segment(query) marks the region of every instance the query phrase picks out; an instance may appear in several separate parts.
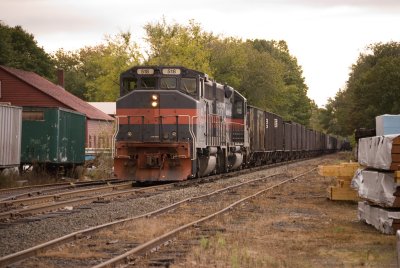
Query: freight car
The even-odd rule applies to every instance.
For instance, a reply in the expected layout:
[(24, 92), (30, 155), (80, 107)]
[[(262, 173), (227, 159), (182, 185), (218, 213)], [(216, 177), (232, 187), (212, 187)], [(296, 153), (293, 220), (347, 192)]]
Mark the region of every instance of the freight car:
[(116, 128), (114, 149), (114, 171), (117, 178), (132, 179), (139, 181), (164, 181), (185, 180), (190, 178), (225, 172), (245, 167), (290, 160), (318, 154), (334, 150), (334, 137), (330, 139), (325, 135), (294, 122), (285, 122), (281, 116), (247, 105), (247, 100), (240, 93), (229, 86), (215, 82), (204, 73), (178, 66), (136, 66), (122, 73), (120, 77), (120, 96), (116, 105)]
[(76, 171), (82, 171), (81, 167), (84, 163), (85, 159), (85, 143), (86, 119), (85, 115), (77, 112), (62, 108), (54, 107), (23, 107), (22, 118), (21, 164), (20, 169), (22, 172), (22, 167), (27, 165), (32, 166), (36, 169), (42, 169), (52, 173), (62, 173), (66, 175), (76, 175)]
[(0, 104), (0, 174), (3, 169), (17, 167), (20, 165), (21, 132), (21, 128), (22, 108), (5, 104)]

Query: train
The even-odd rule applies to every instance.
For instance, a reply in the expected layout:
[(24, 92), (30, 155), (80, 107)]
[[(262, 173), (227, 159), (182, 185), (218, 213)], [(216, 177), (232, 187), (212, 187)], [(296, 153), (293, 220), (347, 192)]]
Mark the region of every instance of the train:
[(180, 66), (135, 66), (120, 74), (120, 96), (116, 103), (116, 130), (114, 136), (114, 171), (116, 178), (129, 179), (141, 182), (150, 181), (180, 181), (213, 174), (224, 173), (244, 168), (320, 155), (338, 150), (341, 146), (340, 139), (306, 127), (298, 123), (284, 120), (281, 116), (250, 105), (242, 94), (230, 86), (216, 82), (205, 73)]

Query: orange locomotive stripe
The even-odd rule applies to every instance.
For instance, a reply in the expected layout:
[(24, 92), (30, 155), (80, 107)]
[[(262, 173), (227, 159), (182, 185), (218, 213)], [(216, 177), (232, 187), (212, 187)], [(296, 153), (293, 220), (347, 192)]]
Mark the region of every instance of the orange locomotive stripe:
[(225, 121), (227, 123), (231, 123), (244, 124), (244, 119), (238, 119), (230, 118), (226, 118)]
[(179, 124), (189, 124), (189, 118), (195, 117), (191, 123), (193, 124), (197, 124), (197, 117), (198, 113), (197, 109), (174, 109), (142, 108), (138, 108), (132, 109), (126, 108), (118, 109), (117, 107), (116, 114), (119, 118), (119, 123), (122, 124)]

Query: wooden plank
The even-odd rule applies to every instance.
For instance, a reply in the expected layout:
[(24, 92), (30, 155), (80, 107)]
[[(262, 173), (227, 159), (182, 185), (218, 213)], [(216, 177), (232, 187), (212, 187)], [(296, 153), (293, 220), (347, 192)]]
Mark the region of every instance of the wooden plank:
[(318, 167), (318, 174), (322, 176), (339, 176), (339, 171), (338, 171), (340, 167), (339, 165), (321, 165), (319, 166)]
[(353, 177), (354, 176), (338, 176), (337, 179), (338, 180), (348, 181), (350, 183)]
[(324, 176), (345, 177), (353, 177), (355, 172), (359, 167), (359, 163), (342, 163), (339, 165), (322, 165), (318, 166), (318, 171), (319, 175)]
[(356, 162), (346, 162), (339, 164), (342, 166), (348, 167), (352, 167), (356, 169), (360, 167), (360, 164)]
[(337, 187), (342, 188), (352, 188), (350, 187), (351, 183), (351, 180), (337, 180)]
[(392, 162), (390, 168), (390, 170), (395, 171), (400, 170), (400, 162)]
[(355, 172), (358, 168), (359, 167), (353, 166), (341, 166), (339, 170), (339, 175), (337, 176), (346, 177), (353, 177)]
[(343, 188), (330, 186), (328, 189), (328, 197), (330, 200), (345, 201), (356, 201), (360, 200), (356, 191), (350, 188), (345, 187)]
[(392, 159), (392, 163), (395, 162), (400, 162), (400, 154), (394, 154), (392, 153), (391, 155)]
[(391, 153), (394, 154), (400, 154), (400, 145), (395, 145), (397, 144), (393, 145), (392, 144), (392, 149)]
[(396, 145), (400, 145), (400, 136), (397, 136), (397, 137), (393, 139), (393, 143), (391, 144)]

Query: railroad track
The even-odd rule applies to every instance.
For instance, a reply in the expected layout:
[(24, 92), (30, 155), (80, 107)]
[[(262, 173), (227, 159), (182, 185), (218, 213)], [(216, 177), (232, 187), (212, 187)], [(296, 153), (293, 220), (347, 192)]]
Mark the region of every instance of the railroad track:
[[(186, 199), (146, 214), (105, 224), (76, 232), (23, 251), (0, 258), (0, 266), (8, 265), (15, 262), (20, 261), (15, 267), (28, 267), (40, 264), (59, 266), (66, 263), (70, 266), (86, 266), (95, 265), (99, 267), (113, 266), (122, 263), (139, 261), (144, 264), (147, 258), (140, 258), (141, 254), (170, 241), (181, 232), (201, 223), (210, 220), (219, 215), (227, 212), (237, 206), (279, 186), (305, 175), (306, 173), (297, 176), (288, 178), (278, 174), (250, 180), (217, 190), (211, 193)], [(100, 264), (99, 260), (108, 260)], [(72, 241), (74, 242), (67, 245), (64, 244)], [(35, 255), (35, 258), (26, 259)], [(81, 254), (82, 258), (76, 257)], [(258, 189), (264, 187), (263, 191)]]
[[(95, 202), (108, 202), (115, 197), (124, 196), (140, 193), (141, 189), (129, 189), (134, 187), (133, 181), (124, 181), (112, 179), (113, 180), (107, 180), (91, 182), (84, 182), (66, 185), (65, 183), (44, 185), (42, 189), (40, 186), (14, 188), (15, 190), (24, 189), (29, 191), (17, 195), (9, 197), (0, 201), (0, 222), (14, 222), (23, 218), (30, 217), (35, 215), (48, 213), (60, 210), (68, 210), (74, 207)], [(229, 173), (221, 174), (175, 183), (174, 185), (180, 187), (188, 187), (194, 184), (214, 181), (223, 178), (231, 177), (253, 172), (259, 170), (265, 169), (266, 167), (271, 168), (292, 163), (299, 162), (299, 159), (294, 161), (271, 164), (265, 166), (261, 166)], [(161, 190), (169, 188), (161, 185), (154, 188), (148, 188), (146, 192), (156, 189)], [(77, 187), (90, 187), (94, 187), (82, 190), (73, 190)], [(40, 220), (40, 217), (36, 217), (30, 220)], [(109, 186), (98, 187), (106, 183)], [(56, 194), (49, 194), (52, 192), (56, 192)]]
[(90, 181), (78, 182), (67, 182), (48, 184), (27, 186), (11, 188), (0, 189), (0, 202), (25, 198), (58, 192), (71, 189), (78, 188), (103, 185), (118, 182), (122, 180), (114, 179), (107, 179), (105, 180)]
[(145, 191), (146, 193), (163, 190), (170, 188), (171, 186), (167, 184), (159, 185), (148, 187), (136, 187), (131, 180), (130, 182), (120, 183), (116, 185), (112, 185), (81, 190), (72, 191), (51, 195), (47, 195), (30, 198), (0, 202), (0, 209), (4, 211), (0, 213), (0, 221), (7, 221), (19, 219), (30, 216), (56, 211), (62, 209), (67, 209), (94, 202), (108, 202), (113, 198), (142, 193)]

